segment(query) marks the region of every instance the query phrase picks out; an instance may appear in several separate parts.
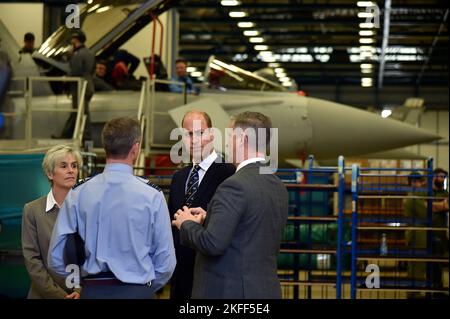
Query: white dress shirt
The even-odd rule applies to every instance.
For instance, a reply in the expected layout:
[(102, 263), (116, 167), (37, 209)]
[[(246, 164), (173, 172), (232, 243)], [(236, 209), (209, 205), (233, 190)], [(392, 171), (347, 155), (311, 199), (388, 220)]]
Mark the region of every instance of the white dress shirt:
[(243, 167), (252, 163), (261, 162), (267, 161), (266, 160), (266, 159), (262, 157), (256, 157), (254, 158), (250, 158), (240, 163), (237, 167), (236, 172), (243, 168)]
[[(201, 183), (201, 182), (207, 171), (213, 163), (214, 163), (218, 156), (214, 149), (211, 154), (207, 157), (199, 164), (200, 168), (198, 172), (199, 178), (199, 187)], [(193, 169), (194, 165), (197, 163), (193, 163), (193, 166), (189, 172), (187, 182), (186, 180), (185, 191), (186, 191), (188, 180), (189, 182), (189, 177)]]
[(56, 201), (52, 192), (52, 189), (51, 189), (47, 196), (46, 204), (46, 208), (45, 212), (48, 212), (53, 209), (55, 205), (59, 208), (61, 208), (60, 207)]

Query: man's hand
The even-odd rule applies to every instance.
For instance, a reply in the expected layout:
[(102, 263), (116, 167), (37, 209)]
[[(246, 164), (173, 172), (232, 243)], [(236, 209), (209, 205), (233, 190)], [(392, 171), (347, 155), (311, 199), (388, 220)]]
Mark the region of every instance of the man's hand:
[(65, 299), (80, 299), (80, 294), (78, 292), (74, 292), (65, 296)]
[(195, 216), (199, 216), (201, 217), (200, 222), (202, 225), (206, 217), (207, 212), (203, 209), (200, 207), (196, 207), (194, 208), (190, 208), (190, 210), (191, 214)]
[(185, 220), (190, 220), (195, 222), (201, 224), (202, 220), (202, 215), (200, 214), (193, 215), (190, 210), (187, 206), (183, 206), (183, 210), (179, 209), (174, 215), (174, 219), (171, 224), (179, 229), (180, 229), (183, 222), (187, 221)]

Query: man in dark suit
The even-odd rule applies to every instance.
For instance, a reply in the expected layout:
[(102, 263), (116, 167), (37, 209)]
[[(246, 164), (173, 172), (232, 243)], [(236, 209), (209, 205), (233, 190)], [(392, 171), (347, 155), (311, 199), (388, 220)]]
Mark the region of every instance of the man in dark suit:
[[(184, 144), (193, 160), (193, 164), (183, 168), (175, 173), (172, 180), (170, 191), (168, 208), (172, 219), (175, 212), (184, 206), (191, 207), (201, 207), (205, 210), (209, 202), (213, 196), (219, 184), (234, 173), (235, 167), (231, 164), (222, 163), (223, 159), (213, 149), (207, 150), (208, 146), (211, 146), (214, 138), (213, 132), (207, 132), (212, 126), (211, 120), (207, 113), (195, 110), (186, 113), (182, 121), (182, 126), (185, 131), (183, 139)], [(177, 263), (174, 273), (171, 280), (171, 298), (176, 299), (187, 299), (191, 298), (191, 294), (193, 281), (193, 273), (195, 257), (196, 252), (192, 249), (181, 245), (179, 238), (179, 231), (174, 227), (173, 232)], [(194, 155), (199, 155), (201, 151), (204, 159), (192, 157)]]
[[(283, 230), (286, 224), (288, 209), (288, 193), (279, 178), (272, 174), (262, 174), (265, 151), (259, 150), (257, 146), (260, 139), (270, 140), (271, 120), (263, 114), (254, 112), (246, 112), (236, 116), (232, 124), (233, 157), (238, 165), (235, 174), (223, 182), (217, 189), (206, 212), (201, 208), (184, 208), (176, 212), (173, 224), (180, 229), (180, 239), (182, 244), (191, 247), (197, 251), (194, 272), (194, 281), (192, 298), (225, 298), (240, 299), (281, 298), (281, 290), (277, 272), (277, 257)], [(253, 130), (256, 141), (251, 142), (249, 129)], [(236, 156), (237, 152), (242, 152), (242, 159)]]

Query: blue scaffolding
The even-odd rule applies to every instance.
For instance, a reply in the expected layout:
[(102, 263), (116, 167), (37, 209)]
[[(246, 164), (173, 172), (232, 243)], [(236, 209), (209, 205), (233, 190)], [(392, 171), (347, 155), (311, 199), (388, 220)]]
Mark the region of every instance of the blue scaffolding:
[[(314, 158), (310, 155), (307, 169), (279, 169), (277, 173), (286, 186), (290, 196), (289, 213), (284, 240), (281, 245), (279, 260), (280, 280), (283, 288), (289, 287), (293, 289), (291, 298), (296, 299), (301, 297), (301, 287), (305, 288), (305, 297), (309, 299), (313, 298), (312, 287), (321, 287), (322, 292), (326, 292), (325, 299), (328, 295), (328, 288), (336, 289), (335, 298), (339, 299), (342, 297), (343, 277), (344, 225), (345, 168), (344, 157), (339, 157), (337, 167), (314, 167), (313, 162)], [(289, 273), (283, 273), (283, 269), (286, 265), (289, 269)], [(335, 267), (335, 275), (330, 276), (331, 269)], [(290, 256), (290, 263), (282, 262)], [(337, 182), (332, 181), (337, 174)], [(303, 276), (299, 276), (302, 271)]]
[[(363, 168), (353, 165), (352, 172), (351, 192), (352, 196), (351, 236), (351, 299), (357, 298), (357, 292), (391, 293), (396, 297), (403, 297), (414, 298), (414, 294), (425, 293), (429, 298), (434, 293), (448, 293), (448, 290), (431, 281), (440, 272), (440, 268), (436, 269), (436, 265), (448, 265), (448, 256), (433, 254), (433, 242), (435, 233), (448, 231), (448, 227), (433, 225), (433, 202), (436, 198), (433, 193), (433, 159), (428, 159), (426, 168), (421, 169), (389, 168)], [(420, 205), (426, 212), (426, 219), (405, 216), (406, 202), (410, 200), (413, 208)], [(426, 187), (416, 188), (406, 183), (407, 177), (410, 173), (418, 174), (426, 180)], [(408, 232), (414, 235), (418, 233), (425, 234), (426, 242), (426, 247), (419, 247), (418, 241), (409, 241), (405, 239)], [(417, 270), (410, 272), (418, 264), (426, 264), (425, 279), (421, 280), (410, 276), (416, 276)], [(369, 278), (367, 272), (373, 272), (363, 270), (365, 265), (370, 263), (377, 269), (376, 277)], [(377, 285), (375, 281), (367, 283), (368, 278), (379, 280)], [(384, 205), (377, 205), (375, 201), (384, 201)]]

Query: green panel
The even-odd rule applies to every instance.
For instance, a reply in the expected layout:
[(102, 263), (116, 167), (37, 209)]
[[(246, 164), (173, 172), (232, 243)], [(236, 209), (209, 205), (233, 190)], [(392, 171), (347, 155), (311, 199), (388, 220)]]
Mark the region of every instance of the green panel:
[(24, 265), (22, 256), (15, 256), (1, 255), (0, 270), (0, 298), (26, 298), (30, 285), (30, 280), (28, 274)]
[(25, 154), (21, 155), (0, 155), (0, 219), (21, 216), (22, 211), (24, 204), (45, 195), (50, 189), (47, 179), (42, 169), (42, 163), (44, 154)]

